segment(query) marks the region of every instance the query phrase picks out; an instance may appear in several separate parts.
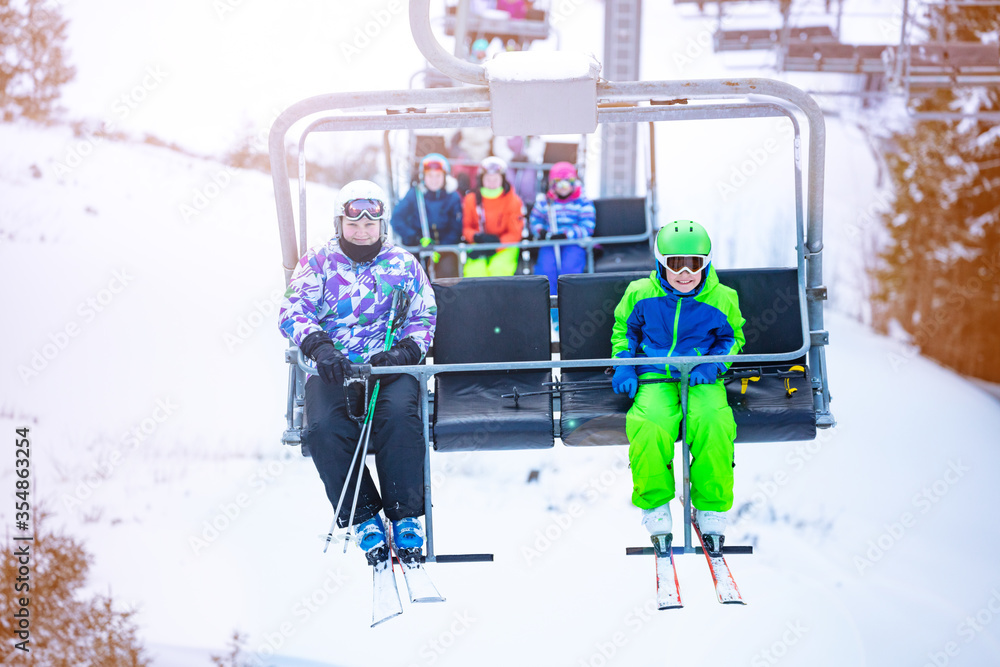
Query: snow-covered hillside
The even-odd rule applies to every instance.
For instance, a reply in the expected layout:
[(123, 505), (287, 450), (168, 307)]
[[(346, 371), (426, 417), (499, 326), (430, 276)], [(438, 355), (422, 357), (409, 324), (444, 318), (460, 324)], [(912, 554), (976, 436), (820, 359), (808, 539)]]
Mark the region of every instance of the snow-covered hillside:
[[(951, 664), (983, 665), (1000, 661), (1000, 590), (994, 552), (1000, 544), (992, 511), (1000, 499), (993, 475), (999, 464), (1000, 403), (973, 385), (842, 317), (831, 315), (830, 368), (839, 427), (815, 442), (738, 447), (736, 523), (729, 542), (754, 544), (756, 555), (729, 559), (750, 605), (739, 609), (716, 604), (701, 556), (678, 559), (685, 610), (653, 613), (653, 564), (622, 553), (646, 540), (629, 499), (630, 481), (621, 449), (434, 455), (436, 535), (439, 553), (493, 552), (496, 563), (430, 566), (447, 604), (409, 608), (401, 618), (369, 631), (370, 575), (359, 553), (320, 552), (330, 512), (312, 464), (279, 444), (286, 372), (272, 302), (282, 284), (268, 180), (260, 174), (238, 172), (148, 145), (102, 144), (78, 167), (59, 176), (55, 167), (74, 140), (67, 130), (3, 124), (0, 168), (2, 309), (12, 316), (3, 332), (3, 427), (32, 426), (37, 494), (96, 556), (90, 586), (138, 607), (143, 637), (163, 665), (200, 665), (224, 646), (234, 628), (248, 634), (252, 649), (330, 665), (523, 664), (744, 664), (763, 665), (924, 664), (944, 655)], [(211, 200), (188, 220), (181, 212), (199, 191)], [(13, 488), (11, 460), (0, 464), (3, 489)], [(6, 502), (0, 511), (5, 526), (12, 519)]]

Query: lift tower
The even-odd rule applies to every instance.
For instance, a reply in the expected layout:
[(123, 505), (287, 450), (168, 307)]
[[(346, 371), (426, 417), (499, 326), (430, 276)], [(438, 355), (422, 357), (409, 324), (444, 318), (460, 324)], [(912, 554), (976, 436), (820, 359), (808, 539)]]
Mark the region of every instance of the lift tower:
[[(606, 0), (603, 76), (610, 81), (639, 81), (640, 36), (641, 0)], [(616, 123), (603, 125), (601, 144), (601, 197), (628, 197), (636, 195), (637, 129), (636, 124)]]

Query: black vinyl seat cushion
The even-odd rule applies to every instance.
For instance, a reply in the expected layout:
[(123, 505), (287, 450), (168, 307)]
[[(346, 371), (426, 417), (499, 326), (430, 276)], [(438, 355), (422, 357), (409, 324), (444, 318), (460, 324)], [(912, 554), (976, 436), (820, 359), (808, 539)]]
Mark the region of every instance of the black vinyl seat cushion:
[[(446, 279), (433, 283), (438, 310), (434, 347), (436, 364), (488, 363), (531, 361), (548, 361), (550, 357), (549, 283), (546, 276), (504, 277)], [(499, 398), (517, 388), (520, 393), (544, 390), (543, 383), (551, 381), (551, 369), (442, 373), (435, 374), (435, 397), (432, 424), (432, 441), (437, 451), (503, 450), (554, 447), (552, 397), (547, 395), (520, 398), (516, 407), (513, 400)]]
[(521, 396), (516, 404), (512, 398), (501, 399), (501, 395), (512, 394), (515, 388), (521, 393), (543, 390), (542, 383), (551, 382), (552, 376), (550, 371), (501, 371), (494, 373), (451, 373), (438, 376), (434, 424), (434, 446), (437, 451), (469, 451), (547, 448), (554, 446), (552, 395)]

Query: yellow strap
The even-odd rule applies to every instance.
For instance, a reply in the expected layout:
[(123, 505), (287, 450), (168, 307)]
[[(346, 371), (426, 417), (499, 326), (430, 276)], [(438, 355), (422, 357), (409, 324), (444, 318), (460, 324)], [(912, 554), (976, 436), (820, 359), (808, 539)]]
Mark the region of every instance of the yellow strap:
[[(790, 397), (799, 390), (790, 386), (790, 378), (785, 378), (784, 383), (786, 391), (786, 397)], [(800, 365), (797, 365), (790, 367), (789, 371), (799, 371), (804, 373), (805, 371), (804, 367)]]
[(755, 377), (741, 378), (741, 394), (745, 394), (747, 390), (749, 381), (753, 381), (756, 382), (760, 380), (760, 376), (753, 376)]

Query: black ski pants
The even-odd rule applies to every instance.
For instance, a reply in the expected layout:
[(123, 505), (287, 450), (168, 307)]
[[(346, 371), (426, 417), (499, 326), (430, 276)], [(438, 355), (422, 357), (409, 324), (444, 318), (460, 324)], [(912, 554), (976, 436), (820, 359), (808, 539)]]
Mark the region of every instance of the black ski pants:
[[(374, 517), (384, 508), (386, 516), (391, 521), (424, 515), (424, 444), (422, 423), (419, 413), (419, 383), (413, 376), (402, 374), (388, 382), (382, 381), (371, 427), (368, 453), (374, 455), (382, 493), (377, 488), (367, 465), (363, 465), (363, 472), (354, 521), (355, 525)], [(318, 376), (311, 376), (307, 381), (305, 395), (308, 426), (303, 436), (331, 504), (336, 507), (361, 435), (361, 425), (349, 416), (344, 387), (324, 383)], [(357, 478), (357, 461), (337, 521), (340, 528), (347, 527)]]

